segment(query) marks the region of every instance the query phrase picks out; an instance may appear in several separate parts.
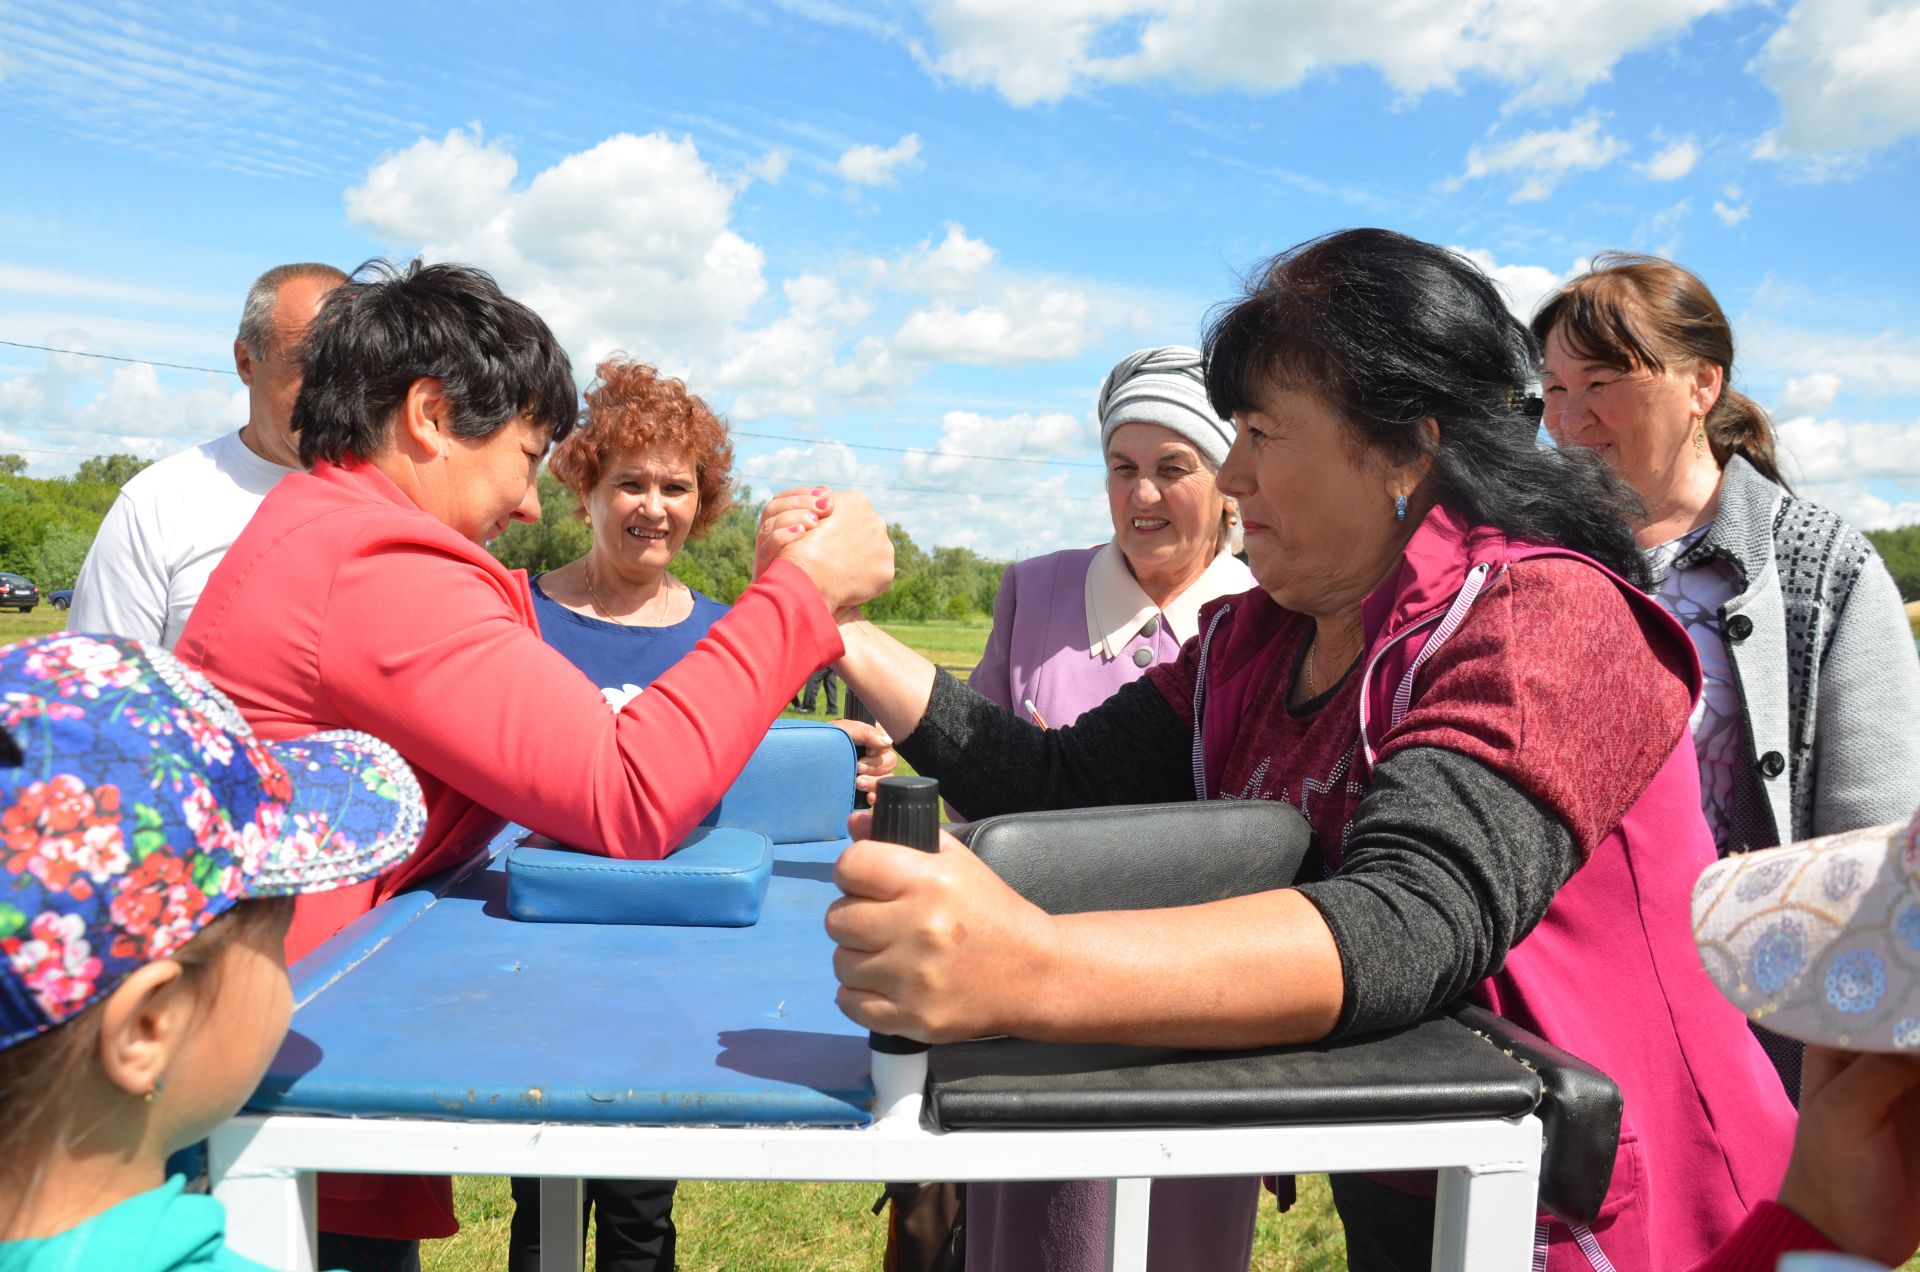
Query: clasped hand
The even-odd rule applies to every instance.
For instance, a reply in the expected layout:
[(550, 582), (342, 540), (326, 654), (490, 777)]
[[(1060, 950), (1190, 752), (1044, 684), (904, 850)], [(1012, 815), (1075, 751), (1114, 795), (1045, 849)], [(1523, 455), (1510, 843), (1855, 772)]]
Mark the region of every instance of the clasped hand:
[(757, 578), (775, 558), (793, 562), (810, 576), (830, 609), (836, 613), (861, 605), (886, 591), (892, 584), (894, 567), (893, 545), (884, 525), (865, 496), (855, 491), (835, 492), (824, 486), (786, 490), (769, 500), (762, 512), (756, 540), (754, 572)]
[(1054, 919), (1015, 892), (958, 840), (942, 831), (937, 854), (870, 839), (872, 814), (856, 811), (848, 823), (854, 843), (840, 855), (834, 878), (844, 895), (826, 910), (826, 930), (837, 944), (833, 967), (841, 985), (836, 1001), (847, 1016), (870, 1029), (931, 1042), (948, 1042), (1002, 1032), (1034, 1037), (1033, 986), (1050, 984)]

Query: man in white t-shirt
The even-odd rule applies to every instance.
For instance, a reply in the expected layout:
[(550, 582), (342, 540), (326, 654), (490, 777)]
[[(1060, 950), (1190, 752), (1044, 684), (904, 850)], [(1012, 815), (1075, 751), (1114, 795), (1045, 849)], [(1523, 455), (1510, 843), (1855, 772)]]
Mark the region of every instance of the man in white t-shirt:
[(103, 521), (76, 582), (67, 626), (70, 630), (116, 634), (173, 648), (212, 572), (273, 485), (301, 465), (290, 415), (301, 384), (300, 345), (323, 298), (347, 276), (332, 266), (304, 263), (278, 266), (259, 277), (248, 291), (234, 351), (236, 370), (248, 389), (249, 417), (242, 429), (151, 465), (128, 481)]

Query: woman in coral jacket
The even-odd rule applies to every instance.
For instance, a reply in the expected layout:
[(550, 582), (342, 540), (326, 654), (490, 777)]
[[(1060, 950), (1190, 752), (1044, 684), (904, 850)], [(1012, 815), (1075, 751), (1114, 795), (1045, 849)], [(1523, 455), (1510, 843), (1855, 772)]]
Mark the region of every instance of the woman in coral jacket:
[[(331, 293), (310, 334), (304, 382), (293, 418), (307, 472), (283, 479), (227, 554), (183, 635), (177, 653), (227, 691), (260, 735), (273, 741), (336, 728), (360, 729), (389, 741), (419, 774), (428, 814), (421, 846), (406, 863), (375, 880), (297, 906), (287, 950), (296, 959), (401, 887), (464, 860), (511, 820), (555, 840), (629, 859), (663, 857), (718, 799), (798, 685), (842, 650), (832, 613), (872, 598), (890, 583), (892, 553), (882, 525), (862, 498), (798, 490), (771, 501), (768, 515), (798, 522), (776, 533), (763, 522), (755, 581), (691, 652), (616, 714), (582, 672), (541, 639), (525, 573), (504, 568), (482, 546), (511, 522), (540, 516), (534, 475), (549, 446), (574, 427), (578, 400), (568, 360), (544, 322), (471, 267), (414, 264), (401, 271), (381, 265)], [(367, 1240), (322, 1246), (327, 1267), (407, 1266), (414, 1240), (457, 1230), (446, 1180), (323, 1177), (321, 1228)], [(836, 514), (809, 532), (805, 518), (831, 508)]]

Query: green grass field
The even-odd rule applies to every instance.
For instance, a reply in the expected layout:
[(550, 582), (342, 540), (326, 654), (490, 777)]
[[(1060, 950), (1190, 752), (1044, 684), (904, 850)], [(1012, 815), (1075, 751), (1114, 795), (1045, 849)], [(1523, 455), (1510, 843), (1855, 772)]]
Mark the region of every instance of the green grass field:
[[(878, 1272), (884, 1248), (884, 1225), (869, 1209), (880, 1191), (878, 1185), (817, 1183), (763, 1184), (683, 1182), (676, 1194), (674, 1213), (679, 1235), (677, 1265), (683, 1272)], [(1253, 1268), (1257, 1272), (1332, 1272), (1345, 1266), (1344, 1240), (1323, 1177), (1302, 1178), (1300, 1203), (1286, 1216), (1265, 1205), (1257, 1224)], [(505, 1179), (463, 1177), (455, 1179), (455, 1198), (463, 1229), (458, 1237), (423, 1245), (423, 1272), (502, 1272), (512, 1205)], [(587, 1268), (594, 1268), (590, 1239)]]

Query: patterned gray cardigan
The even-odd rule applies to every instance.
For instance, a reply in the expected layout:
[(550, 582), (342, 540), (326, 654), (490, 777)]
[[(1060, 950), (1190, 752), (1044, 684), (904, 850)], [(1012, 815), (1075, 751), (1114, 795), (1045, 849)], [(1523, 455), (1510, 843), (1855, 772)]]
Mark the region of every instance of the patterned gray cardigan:
[(1755, 848), (1907, 818), (1920, 806), (1920, 658), (1893, 580), (1866, 538), (1830, 511), (1790, 495), (1736, 455), (1725, 467), (1715, 522), (1680, 564), (1691, 564), (1710, 554), (1731, 562), (1740, 576), (1740, 591), (1720, 611), (1720, 623), (1744, 707), (1749, 760), (1733, 798), (1731, 841), (1721, 851)]

